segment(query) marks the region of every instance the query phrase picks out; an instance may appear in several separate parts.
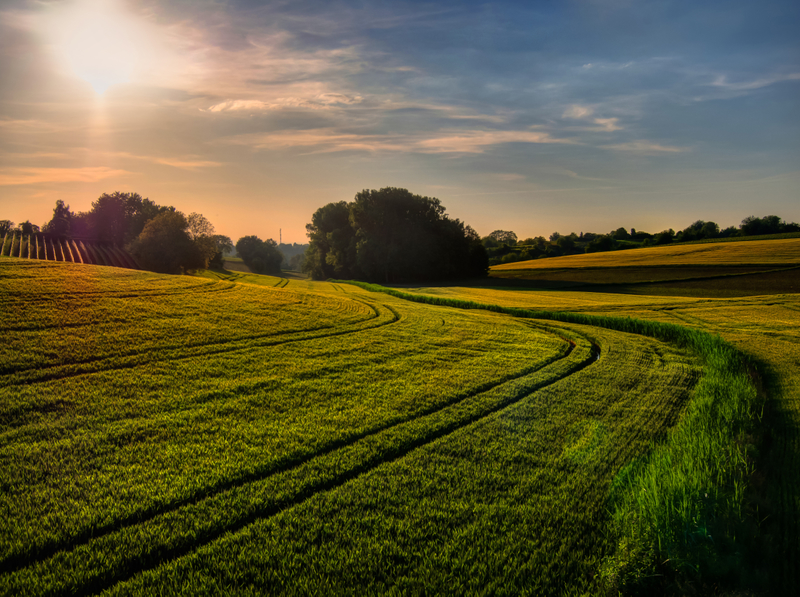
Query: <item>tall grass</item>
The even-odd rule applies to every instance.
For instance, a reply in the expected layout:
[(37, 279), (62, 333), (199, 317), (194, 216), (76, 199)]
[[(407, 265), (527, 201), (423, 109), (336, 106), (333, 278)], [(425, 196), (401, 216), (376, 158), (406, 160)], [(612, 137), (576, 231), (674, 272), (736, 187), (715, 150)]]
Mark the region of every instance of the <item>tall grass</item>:
[(704, 372), (684, 415), (663, 441), (653, 445), (647, 456), (628, 464), (615, 478), (609, 497), (610, 531), (616, 536), (617, 550), (605, 559), (598, 576), (600, 584), (611, 590), (646, 581), (655, 571), (657, 563), (683, 578), (694, 580), (735, 578), (743, 563), (744, 492), (753, 469), (747, 454), (752, 447), (751, 434), (759, 417), (757, 391), (749, 373), (753, 367), (742, 354), (720, 337), (701, 331), (661, 322), (563, 312), (536, 311), (448, 298), (412, 294), (372, 284), (347, 281), (369, 291), (384, 293), (410, 301), (463, 309), (484, 309), (517, 317), (543, 319), (594, 326), (647, 336), (688, 348), (700, 356), (704, 365)]

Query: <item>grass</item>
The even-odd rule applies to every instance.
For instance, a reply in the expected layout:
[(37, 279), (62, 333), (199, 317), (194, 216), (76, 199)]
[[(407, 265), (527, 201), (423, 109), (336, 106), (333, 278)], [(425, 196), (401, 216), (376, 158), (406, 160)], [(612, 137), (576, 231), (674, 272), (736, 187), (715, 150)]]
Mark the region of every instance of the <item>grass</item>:
[(754, 468), (745, 497), (745, 516), (750, 527), (743, 530), (752, 538), (751, 550), (741, 553), (745, 560), (739, 576), (753, 575), (749, 580), (755, 585), (766, 586), (769, 594), (796, 594), (800, 585), (800, 575), (795, 564), (800, 556), (800, 529), (797, 514), (800, 510), (800, 485), (796, 472), (800, 454), (800, 366), (800, 294), (791, 294), (726, 298), (708, 298), (700, 288), (693, 296), (652, 296), (593, 292), (522, 290), (515, 288), (433, 287), (406, 290), (429, 295), (502, 305), (508, 307), (536, 310), (548, 308), (592, 315), (628, 317), (681, 324), (721, 336), (745, 355), (761, 371), (763, 387), (767, 400), (760, 415), (760, 439), (752, 438), (759, 451), (749, 452), (749, 460)]
[(676, 326), (558, 314), (538, 320), (498, 306), (492, 311), (418, 302), (341, 283), (322, 283), (219, 272), (199, 277), (171, 277), (106, 267), (10, 259), (0, 261), (0, 329), (3, 333), (0, 396), (0, 509), (0, 594), (247, 592), (471, 592), (579, 594), (598, 590), (598, 573), (618, 549), (607, 502), (615, 479), (633, 461), (647, 471), (654, 459), (646, 455), (694, 418), (715, 378), (704, 372), (703, 338)]

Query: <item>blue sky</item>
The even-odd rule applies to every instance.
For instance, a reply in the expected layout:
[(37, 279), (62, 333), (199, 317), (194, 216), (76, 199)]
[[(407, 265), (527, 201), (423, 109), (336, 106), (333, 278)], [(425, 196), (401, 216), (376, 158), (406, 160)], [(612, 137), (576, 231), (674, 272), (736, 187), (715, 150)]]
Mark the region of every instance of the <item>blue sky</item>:
[(350, 200), (360, 189), (397, 186), (440, 199), (453, 217), (461, 218), (484, 235), (496, 229), (514, 230), (521, 237), (585, 231), (603, 232), (621, 226), (653, 231), (685, 227), (698, 218), (733, 226), (749, 215), (773, 214), (800, 221), (800, 2), (669, 2), (587, 1), (555, 2), (363, 2), (13, 1), (0, 8), (0, 218), (45, 222), (58, 198), (83, 211), (101, 192), (136, 191), (159, 203), (205, 214), (221, 232), (235, 238), (249, 234), (304, 243), (304, 227), (315, 209), (331, 201)]

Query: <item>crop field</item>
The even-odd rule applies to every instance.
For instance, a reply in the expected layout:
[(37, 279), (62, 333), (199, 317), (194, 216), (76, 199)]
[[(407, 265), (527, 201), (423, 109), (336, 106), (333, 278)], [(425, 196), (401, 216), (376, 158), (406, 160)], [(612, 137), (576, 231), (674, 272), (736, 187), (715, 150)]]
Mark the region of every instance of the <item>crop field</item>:
[(641, 266), (649, 267), (666, 266), (714, 266), (771, 265), (800, 265), (800, 238), (765, 240), (745, 242), (726, 242), (703, 244), (682, 244), (648, 247), (628, 250), (567, 256), (504, 264), (493, 266), (492, 272), (505, 272), (517, 270), (551, 269), (559, 268), (616, 267)]
[[(680, 296), (687, 289), (680, 283), (663, 283), (667, 296), (649, 296), (632, 294), (626, 289), (624, 294), (559, 290), (549, 291), (535, 289), (468, 287), (429, 287), (403, 290), (416, 294), (524, 309), (544, 309), (605, 316), (626, 317), (673, 323), (720, 335), (757, 363), (762, 372), (764, 389), (768, 399), (762, 418), (765, 435), (751, 480), (750, 506), (757, 508), (760, 523), (757, 533), (763, 550), (762, 559), (768, 570), (770, 594), (796, 594), (800, 588), (800, 573), (796, 564), (800, 559), (800, 479), (797, 472), (800, 465), (800, 290), (791, 291), (797, 275), (795, 269), (776, 279), (774, 288), (755, 288), (746, 296), (719, 298), (714, 288), (698, 283), (687, 296)], [(606, 253), (606, 266), (611, 276), (619, 254)], [(599, 255), (592, 255), (592, 261), (596, 263)]]
[(732, 297), (800, 292), (800, 238), (783, 238), (772, 240), (753, 240), (745, 242), (722, 242), (706, 244), (687, 244), (568, 256), (505, 264), (492, 267), (490, 273), (495, 285), (506, 283), (510, 286), (555, 290), (562, 289), (583, 291), (672, 296)]
[(421, 304), (347, 284), (310, 282), (238, 273), (174, 277), (104, 267), (0, 258), (0, 380), (0, 513), (0, 593), (9, 595), (114, 594), (169, 594), (204, 591), (261, 593), (406, 591), (578, 594), (596, 589), (599, 570), (617, 548), (608, 502), (617, 473), (683, 424), (706, 376), (702, 358), (688, 346), (604, 327)]

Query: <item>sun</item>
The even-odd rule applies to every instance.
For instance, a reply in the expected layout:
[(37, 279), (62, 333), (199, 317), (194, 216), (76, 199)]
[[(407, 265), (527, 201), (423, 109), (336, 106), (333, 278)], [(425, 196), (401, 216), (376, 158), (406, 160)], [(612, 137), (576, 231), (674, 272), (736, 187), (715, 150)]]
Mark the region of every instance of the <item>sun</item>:
[(52, 40), (56, 54), (63, 64), (76, 76), (90, 84), (97, 94), (101, 95), (111, 86), (129, 82), (143, 54), (138, 47), (146, 42), (137, 35), (137, 26), (133, 18), (125, 13), (120, 5), (112, 1), (83, 0), (72, 5), (59, 16), (57, 23), (52, 29)]

